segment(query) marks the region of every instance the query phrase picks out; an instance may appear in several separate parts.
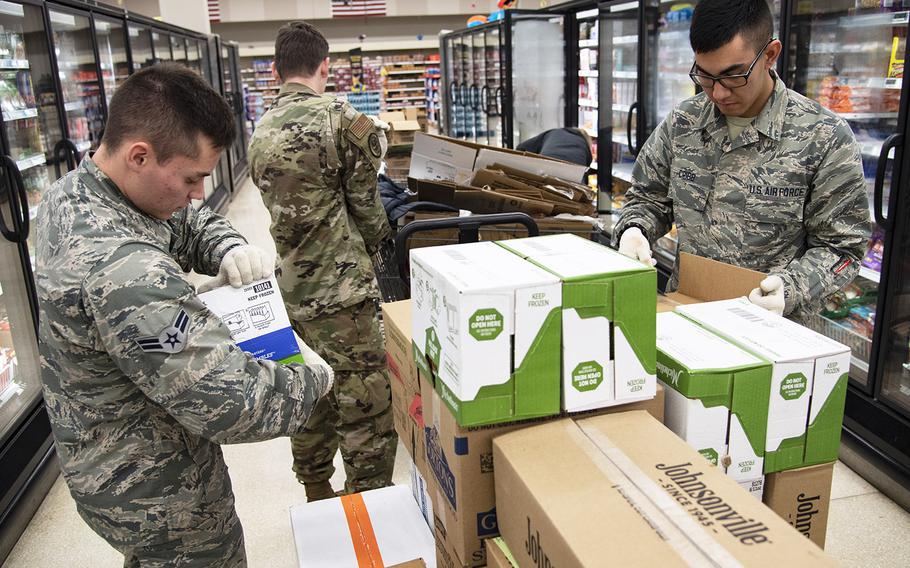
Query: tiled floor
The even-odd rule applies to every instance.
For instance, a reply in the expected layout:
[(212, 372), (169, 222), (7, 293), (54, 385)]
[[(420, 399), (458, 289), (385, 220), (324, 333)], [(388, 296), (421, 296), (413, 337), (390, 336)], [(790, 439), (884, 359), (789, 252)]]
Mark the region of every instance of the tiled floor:
[[(305, 501), (303, 487), (297, 483), (291, 471), (290, 445), (287, 437), (263, 443), (226, 446), (224, 452), (233, 481), (238, 513), (244, 525), (249, 563), (252, 568), (282, 568), (295, 566), (295, 556), (287, 507)], [(845, 465), (838, 463), (835, 468), (826, 550), (844, 565), (867, 568), (910, 566), (910, 515), (878, 491)], [(122, 564), (122, 557), (89, 529), (77, 515), (74, 504), (62, 480), (58, 479), (33, 520), (4, 565), (13, 568), (53, 567), (92, 568), (116, 567)], [(236, 227), (255, 245), (274, 247), (267, 230), (270, 219), (253, 184), (247, 182), (230, 205), (228, 215)], [(408, 476), (406, 452), (400, 444), (395, 472), (395, 483), (407, 483)], [(333, 485), (339, 489), (343, 484), (343, 473), (339, 471), (333, 479)]]

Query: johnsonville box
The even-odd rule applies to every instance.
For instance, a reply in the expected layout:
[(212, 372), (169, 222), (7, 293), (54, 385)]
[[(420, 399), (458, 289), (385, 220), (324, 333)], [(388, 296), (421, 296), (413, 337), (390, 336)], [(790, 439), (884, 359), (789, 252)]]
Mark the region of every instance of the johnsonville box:
[(609, 248), (575, 235), (562, 234), (504, 241), (496, 243), (559, 278), (562, 285), (562, 376), (563, 408), (568, 411), (587, 410), (655, 396), (655, 359), (656, 271)]
[(667, 388), (665, 412), (665, 424), (710, 461), (725, 470), (727, 474), (760, 498), (761, 494), (772, 368), (770, 363), (746, 351), (678, 314), (670, 312), (657, 315), (657, 375)]
[(238, 288), (223, 286), (198, 295), (209, 310), (220, 317), (229, 330), (233, 339), (241, 349), (258, 358), (274, 360), (283, 363), (304, 363), (297, 344), (276, 280), (274, 276)]
[(410, 259), (414, 355), (418, 368), (429, 377), (460, 425), (472, 426), (554, 415), (560, 411), (561, 284), (557, 277), (490, 242), (413, 249)]
[(754, 305), (744, 298), (734, 300), (679, 306), (676, 311), (772, 364), (772, 372), (764, 469), (768, 473), (829, 462), (837, 460), (850, 361), (849, 348), (809, 329)]
[(497, 512), (501, 534), (519, 566), (574, 568), (605, 566), (629, 568), (713, 566), (721, 567), (836, 566), (836, 562), (762, 503), (740, 489), (734, 481), (707, 462), (688, 445), (645, 412), (624, 412), (580, 420), (559, 420), (497, 436), (493, 442)]

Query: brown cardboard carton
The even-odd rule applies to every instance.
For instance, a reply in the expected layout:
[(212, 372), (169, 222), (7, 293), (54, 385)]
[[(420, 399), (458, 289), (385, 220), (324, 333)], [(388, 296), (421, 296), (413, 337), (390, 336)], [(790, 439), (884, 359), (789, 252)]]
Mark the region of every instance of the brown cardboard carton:
[(724, 300), (747, 296), (767, 276), (762, 273), (683, 252), (679, 256), (679, 285), (677, 291), (658, 296), (657, 312), (673, 311), (678, 305)]
[(763, 499), (764, 503), (800, 532), (820, 547), (824, 549), (829, 511), (834, 462), (831, 463), (767, 474)]
[[(454, 417), (428, 380), (421, 375), (422, 412), (429, 473), (426, 477), (435, 516), (437, 539), (442, 535), (459, 559), (466, 564), (478, 567), (486, 562), (483, 539), (498, 536), (492, 448), (493, 439), (502, 434), (538, 424), (547, 419), (473, 428), (465, 428), (458, 425)], [(585, 417), (634, 409), (647, 411), (658, 420), (663, 420), (665, 391), (659, 385), (655, 399), (570, 415), (576, 417)]]
[(504, 542), (500, 537), (490, 539), (486, 539), (485, 544), (487, 555), (487, 566), (490, 568), (517, 568), (517, 565), (510, 560), (511, 554)]
[(545, 202), (553, 204), (553, 214), (593, 215), (596, 211), (594, 205), (590, 203), (583, 203), (575, 201), (567, 197), (550, 192), (543, 188), (534, 186), (512, 177), (501, 171), (490, 169), (477, 170), (470, 184), (472, 187), (489, 188), (499, 193)]
[(392, 566), (391, 568), (426, 568), (426, 563), (421, 559), (417, 559)]
[(417, 193), (420, 200), (433, 201), (450, 205), (478, 214), (510, 212), (523, 212), (531, 215), (544, 216), (553, 215), (554, 204), (534, 199), (506, 195), (493, 191), (466, 185), (461, 185), (447, 181), (434, 181), (409, 177), (408, 185), (411, 190)]
[(416, 121), (420, 118), (426, 116), (426, 110), (424, 107), (423, 109), (416, 107), (408, 107), (404, 109), (404, 116), (406, 120)]
[(421, 133), (417, 133), (414, 138), (414, 145), (411, 165), (410, 176), (418, 179), (445, 180), (463, 184), (471, 178), (477, 163), (477, 170), (494, 163), (513, 167), (539, 175), (547, 175), (575, 182), (580, 182), (588, 168), (583, 166), (530, 153), (489, 146), (446, 137)]
[(406, 113), (399, 111), (387, 111), (378, 113), (378, 118), (383, 121), (390, 124), (394, 122), (407, 120)]
[(391, 129), (388, 134), (388, 141), (390, 145), (412, 144), (416, 133), (420, 131), (420, 124), (415, 120), (401, 120), (389, 122)]
[(629, 567), (712, 565), (721, 566), (836, 566), (835, 562), (791, 527), (664, 426), (643, 412), (628, 412), (578, 420), (559, 420), (498, 436), (494, 440), (495, 481), (500, 532), (520, 566), (558, 566), (562, 568), (603, 565), (606, 558), (610, 565)]
[(382, 305), (383, 320), (385, 331), (387, 360), (390, 373), (394, 425), (400, 439), (412, 457), (421, 475), (427, 477), (429, 473), (426, 462), (426, 454), (424, 440), (420, 385), (412, 350), (411, 331), (411, 316), (410, 299), (398, 302), (386, 303)]

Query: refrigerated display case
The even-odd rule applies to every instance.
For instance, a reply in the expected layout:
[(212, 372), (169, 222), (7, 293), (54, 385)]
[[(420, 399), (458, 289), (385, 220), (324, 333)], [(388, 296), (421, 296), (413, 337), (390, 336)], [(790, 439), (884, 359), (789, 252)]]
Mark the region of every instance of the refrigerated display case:
[(127, 46), (126, 23), (122, 20), (95, 15), (94, 20), (95, 35), (106, 105), (109, 105), (112, 96), (117, 87), (125, 81), (130, 72), (130, 67)]
[(245, 124), (245, 118), (244, 99), (242, 93), (242, 84), (240, 80), (238, 46), (232, 42), (223, 42), (219, 40), (220, 65), (223, 89), (223, 94), (231, 107), (234, 115), (237, 135), (233, 144), (228, 152), (232, 187), (239, 188), (248, 175), (247, 145), (248, 141), (248, 136)]
[(549, 129), (565, 126), (566, 97), (564, 87), (566, 72), (566, 46), (563, 14), (509, 10), (503, 20), (443, 35), (440, 40), (445, 104), (441, 132), (449, 136), (479, 143), (512, 148), (519, 143)]
[(816, 0), (791, 3), (785, 68), (788, 85), (845, 119), (855, 134), (862, 157), (873, 224), (868, 250), (861, 262), (859, 277), (843, 292), (830, 298), (825, 310), (809, 322), (812, 327), (851, 347), (852, 360), (844, 431), (910, 476), (910, 361), (908, 357), (907, 254), (906, 220), (910, 214), (905, 188), (910, 170), (904, 148), (907, 131), (908, 88), (902, 80), (910, 15), (910, 2), (856, 2), (852, 0)]
[(106, 111), (101, 82), (98, 71), (98, 61), (95, 52), (90, 13), (55, 5), (49, 5), (49, 15), (55, 59), (64, 109), (64, 129), (66, 133), (66, 143), (74, 155), (69, 170), (88, 151), (97, 149), (104, 127)]
[(155, 63), (152, 45), (151, 30), (145, 26), (133, 24), (129, 24), (128, 28), (129, 40), (129, 45), (131, 56), (132, 71), (134, 72)]
[(173, 60), (169, 35), (165, 32), (152, 29), (151, 36), (155, 62), (168, 61)]

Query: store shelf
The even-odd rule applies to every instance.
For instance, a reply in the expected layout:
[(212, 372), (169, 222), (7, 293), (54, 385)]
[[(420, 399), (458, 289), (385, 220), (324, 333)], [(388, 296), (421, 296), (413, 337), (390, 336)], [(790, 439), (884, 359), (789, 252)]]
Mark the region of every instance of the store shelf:
[(614, 133), (612, 137), (612, 141), (617, 144), (628, 146), (628, 140), (625, 134), (620, 135)]
[(385, 87), (385, 92), (399, 92), (424, 91), (427, 89), (424, 87), (411, 87), (407, 88), (391, 87)]
[(4, 59), (0, 59), (0, 69), (29, 69), (30, 67), (28, 60)]
[(66, 112), (72, 112), (85, 109), (84, 103), (80, 101), (73, 101), (64, 104), (64, 108)]
[(25, 108), (27, 109), (12, 110), (8, 111), (4, 109), (2, 113), (5, 121), (13, 121), (37, 117), (38, 112), (36, 108)]
[(386, 72), (386, 75), (395, 75), (416, 74), (421, 74), (421, 75), (425, 73), (425, 71), (421, 69), (417, 69), (413, 70), (404, 70), (390, 71)]
[(612, 167), (612, 173), (613, 177), (629, 183), (633, 183), (632, 178), (632, 170), (635, 164), (631, 163), (614, 163)]
[(889, 119), (891, 118), (896, 119), (898, 118), (898, 112), (887, 112), (885, 113), (835, 113), (837, 114), (846, 120), (851, 120), (855, 121), (864, 120)]
[(386, 98), (385, 101), (387, 102), (399, 102), (413, 100), (423, 100), (427, 97), (423, 96), (408, 96), (404, 97)]
[(21, 173), (29, 169), (37, 166), (46, 164), (46, 158), (42, 153), (37, 155), (19, 160), (16, 163), (18, 168)]
[(878, 283), (880, 283), (880, 279), (881, 275), (878, 271), (868, 268), (864, 266), (861, 266), (859, 272), (859, 276), (871, 281)]
[(613, 104), (612, 106), (612, 110), (618, 112), (629, 112), (631, 109), (631, 105)]
[(579, 40), (578, 44), (580, 48), (598, 48), (598, 39), (587, 39), (585, 40)]
[(595, 109), (598, 108), (598, 101), (591, 99), (578, 99), (578, 104), (580, 107), (593, 108)]
[(84, 142), (79, 142), (75, 144), (77, 150), (81, 153), (85, 152), (91, 148), (91, 142), (89, 141), (82, 141)]
[(426, 79), (422, 78), (402, 79), (393, 79), (389, 81), (391, 81), (397, 83), (405, 83), (422, 82)]
[(618, 36), (613, 38), (613, 45), (628, 45), (633, 44), (637, 45), (639, 42), (639, 37), (636, 35), (630, 35), (626, 36)]
[(273, 87), (249, 87), (247, 88), (251, 91), (276, 91), (280, 89), (279, 85)]
[(617, 79), (638, 79), (638, 71), (613, 71), (612, 76)]
[(580, 77), (598, 77), (600, 73), (596, 70), (579, 70), (578, 75)]

